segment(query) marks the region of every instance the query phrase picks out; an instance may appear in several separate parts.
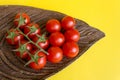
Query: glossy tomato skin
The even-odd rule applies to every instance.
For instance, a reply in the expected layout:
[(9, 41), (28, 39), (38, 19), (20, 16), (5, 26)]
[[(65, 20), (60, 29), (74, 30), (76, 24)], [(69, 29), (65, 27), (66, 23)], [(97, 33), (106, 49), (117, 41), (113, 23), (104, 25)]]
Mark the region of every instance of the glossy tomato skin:
[(49, 41), (47, 40), (44, 42), (39, 42), (38, 44), (41, 48), (46, 49), (47, 49), (49, 45)]
[(35, 26), (33, 27), (37, 29), (35, 31), (30, 33), (28, 36), (30, 38), (34, 38), (32, 37), (36, 36), (36, 34), (40, 35), (41, 31), (41, 30), (38, 24), (34, 23), (31, 23), (27, 25), (24, 29), (24, 33), (27, 34), (31, 31), (30, 28), (33, 28), (31, 27)]
[(62, 48), (63, 52), (64, 55), (70, 58), (73, 58), (77, 56), (79, 52), (79, 48), (77, 44), (74, 42), (68, 42), (64, 43)]
[(16, 53), (17, 56), (23, 58), (21, 59), (25, 59), (29, 56), (27, 52), (22, 53), (22, 57), (20, 54), (21, 54), (19, 51), (17, 52)]
[(65, 39), (64, 35), (60, 32), (55, 32), (51, 34), (49, 38), (49, 43), (53, 46), (60, 46), (64, 43)]
[[(29, 65), (33, 69), (37, 70), (42, 69), (46, 65), (47, 59), (46, 59), (46, 55), (43, 52), (39, 52), (38, 55), (40, 58), (38, 58), (37, 63), (34, 62), (32, 62)], [(38, 63), (38, 64), (37, 64)]]
[[(20, 53), (20, 51), (17, 51), (16, 54), (18, 56), (21, 57), (22, 59), (24, 59), (28, 57), (28, 53), (27, 50), (31, 52), (32, 51), (32, 45), (30, 43), (27, 43), (28, 41), (25, 40), (22, 40), (20, 43), (21, 43), (22, 46), (23, 45), (26, 44), (25, 46), (26, 50), (23, 51), (23, 53)], [(17, 49), (20, 49), (21, 46), (20, 45), (16, 45), (16, 47)], [(21, 56), (21, 54), (23, 55)], [(27, 44), (26, 43), (27, 43)]]
[[(46, 49), (48, 48), (49, 44), (48, 38), (45, 42), (38, 42), (38, 44), (41, 48)], [(32, 39), (34, 42), (37, 42), (39, 38), (36, 36)], [(45, 38), (46, 38), (46, 37), (45, 36)]]
[(18, 26), (20, 17), (21, 15), (24, 19), (24, 24), (21, 24), (20, 29), (24, 29), (25, 25), (26, 25), (30, 23), (30, 17), (25, 13), (18, 13), (15, 17), (14, 23), (16, 27)]
[(66, 42), (67, 41), (71, 41), (78, 42), (78, 41), (80, 38), (80, 32), (79, 34), (78, 30), (74, 29), (71, 29), (67, 30), (64, 34)]
[(75, 24), (75, 22), (74, 18), (73, 18), (69, 16), (66, 16), (62, 19), (61, 24), (62, 28), (66, 30), (74, 28)]
[(27, 50), (31, 51), (32, 50), (32, 46), (29, 42), (26, 46)]
[[(38, 50), (39, 49), (32, 49), (34, 50), (30, 51), (30, 54), (34, 55)], [(28, 55), (26, 59), (27, 59), (28, 61), (32, 58)]]
[(51, 33), (56, 32), (61, 30), (61, 26), (60, 22), (56, 19), (53, 19), (49, 20), (46, 24), (46, 30)]
[(21, 34), (19, 35), (14, 38), (15, 44), (18, 44), (19, 43), (19, 39), (20, 41), (24, 39), (24, 36)]
[[(13, 45), (17, 45), (19, 42), (20, 41), (24, 39), (24, 36), (23, 35), (19, 33), (19, 31), (12, 29), (11, 28), (9, 32), (11, 33), (8, 34), (7, 32), (6, 36), (6, 40), (8, 44)], [(13, 39), (7, 36), (11, 36), (9, 35), (13, 36), (14, 36)], [(14, 35), (9, 34), (12, 33), (14, 34)]]
[[(29, 44), (27, 40), (22, 40), (22, 41), (20, 41), (20, 43), (22, 45), (26, 44), (26, 48), (28, 51), (31, 51), (32, 50), (32, 45), (30, 43)], [(19, 48), (20, 47), (20, 45), (16, 45), (16, 48)], [(27, 44), (26, 44), (27, 43)]]
[(59, 63), (63, 58), (63, 52), (61, 48), (57, 47), (51, 47), (48, 49), (48, 53), (47, 57), (48, 61), (52, 62), (53, 63)]

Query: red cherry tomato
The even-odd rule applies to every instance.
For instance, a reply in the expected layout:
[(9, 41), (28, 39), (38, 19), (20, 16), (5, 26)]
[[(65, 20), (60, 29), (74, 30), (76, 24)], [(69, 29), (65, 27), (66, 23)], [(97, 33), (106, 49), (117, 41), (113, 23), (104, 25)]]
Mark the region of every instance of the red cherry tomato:
[(29, 64), (29, 66), (33, 69), (38, 70), (43, 68), (46, 64), (46, 56), (43, 52), (39, 52), (38, 55), (39, 58), (37, 59), (37, 63), (35, 62), (34, 61)]
[(38, 44), (41, 48), (46, 49), (47, 49), (49, 45), (49, 41), (47, 40), (44, 42), (39, 42)]
[(59, 32), (54, 32), (56, 33), (52, 33), (49, 38), (49, 43), (54, 46), (60, 46), (64, 43), (65, 39), (63, 34)]
[(16, 27), (19, 25), (21, 30), (22, 29), (23, 29), (25, 25), (28, 25), (26, 24), (30, 23), (30, 17), (25, 13), (18, 13), (15, 17), (14, 23)]
[(24, 29), (24, 32), (26, 35), (27, 33), (29, 37), (32, 38), (38, 34), (39, 36), (41, 31), (41, 30), (38, 24), (32, 23), (28, 24)]
[(67, 42), (65, 43), (64, 43), (62, 48), (63, 52), (64, 55), (70, 58), (76, 57), (79, 52), (79, 48), (77, 44), (74, 42)]
[[(41, 48), (46, 49), (47, 49), (49, 45), (49, 41), (47, 40), (44, 41), (46, 42), (39, 41), (38, 44)], [(37, 42), (39, 39), (36, 35), (32, 40), (35, 42)], [(45, 37), (44, 36), (44, 38), (45, 38)]]
[(52, 19), (48, 21), (46, 25), (46, 30), (51, 33), (56, 32), (61, 30), (61, 26), (59, 21), (56, 19)]
[(63, 58), (63, 52), (61, 48), (57, 47), (51, 47), (48, 49), (48, 53), (47, 57), (48, 61), (52, 62), (53, 63), (59, 63)]
[(23, 52), (21, 57), (21, 53), (19, 51), (17, 52), (16, 53), (17, 56), (23, 58), (21, 59), (25, 59), (29, 56), (27, 52)]
[[(38, 50), (39, 49), (32, 49), (34, 50), (30, 51), (30, 54), (34, 55)], [(28, 61), (32, 58), (28, 55), (26, 59), (27, 61), (28, 59)], [(32, 47), (33, 47), (33, 46), (32, 45)]]
[(74, 18), (73, 18), (69, 16), (65, 16), (62, 20), (61, 22), (62, 28), (66, 30), (74, 28), (75, 24), (75, 22)]
[(19, 41), (23, 40), (24, 38), (24, 36), (23, 35), (19, 33), (19, 31), (12, 29), (11, 28), (7, 34), (6, 39), (6, 40), (9, 44), (13, 45), (17, 45)]
[(29, 43), (27, 42), (29, 41), (23, 40), (19, 43), (21, 44), (16, 46), (16, 47), (18, 50), (16, 53), (16, 55), (22, 58), (23, 59), (27, 58), (28, 54), (27, 50), (30, 51), (32, 51), (32, 45)]
[(67, 41), (72, 41), (77, 42), (80, 38), (80, 32), (79, 34), (78, 30), (74, 29), (69, 29), (71, 30), (67, 30), (64, 34), (66, 42)]

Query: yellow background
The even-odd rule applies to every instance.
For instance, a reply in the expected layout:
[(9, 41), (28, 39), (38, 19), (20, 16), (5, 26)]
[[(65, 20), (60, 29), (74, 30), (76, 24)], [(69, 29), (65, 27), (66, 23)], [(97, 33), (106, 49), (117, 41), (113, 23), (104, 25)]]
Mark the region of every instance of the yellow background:
[(106, 35), (107, 36), (99, 41), (94, 45), (83, 55), (73, 63), (69, 66), (55, 75), (47, 79), (50, 80), (120, 80), (120, 0), (0, 0), (0, 4), (3, 5), (7, 4), (24, 5), (37, 7), (47, 9), (53, 10), (65, 13), (71, 16), (81, 19), (85, 21), (91, 25), (103, 31)]

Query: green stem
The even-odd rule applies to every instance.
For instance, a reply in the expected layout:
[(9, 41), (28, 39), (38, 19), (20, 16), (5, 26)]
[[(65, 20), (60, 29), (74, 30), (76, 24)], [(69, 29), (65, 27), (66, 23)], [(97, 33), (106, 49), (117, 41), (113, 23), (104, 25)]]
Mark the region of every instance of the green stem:
[(31, 31), (26, 34), (28, 36), (31, 32)]
[(31, 39), (20, 30), (19, 27), (15, 28), (19, 31), (20, 31), (21, 34), (26, 37), (29, 41), (40, 49), (40, 51), (41, 51), (48, 55), (48, 52), (41, 48), (38, 44), (34, 43)]

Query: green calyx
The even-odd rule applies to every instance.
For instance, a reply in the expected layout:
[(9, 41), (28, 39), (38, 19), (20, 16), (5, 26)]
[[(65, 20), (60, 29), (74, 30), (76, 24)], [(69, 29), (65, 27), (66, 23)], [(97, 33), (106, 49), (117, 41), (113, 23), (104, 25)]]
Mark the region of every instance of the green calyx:
[(12, 39), (16, 36), (15, 32), (8, 32), (8, 34), (7, 38), (11, 38)]
[(24, 52), (27, 51), (26, 44), (22, 45), (20, 45), (18, 49), (12, 51), (19, 51), (20, 53), (20, 57), (22, 57)]
[(18, 27), (25, 24), (25, 20), (23, 16), (22, 17), (22, 12), (20, 15), (20, 18), (19, 18), (14, 21), (18, 21)]
[(32, 59), (28, 61), (24, 66), (25, 66), (31, 63), (32, 62), (36, 62), (34, 63), (38, 64), (38, 59), (42, 57), (43, 56), (38, 56), (38, 52), (40, 51), (37, 52), (33, 55), (29, 53), (31, 52), (28, 52), (28, 53), (31, 58)]
[(37, 65), (38, 63), (38, 59), (40, 58), (37, 54), (39, 53), (36, 53), (33, 57), (32, 61), (33, 60)]
[(20, 45), (20, 47), (18, 49), (12, 50), (16, 52), (19, 51), (20, 52), (20, 56), (21, 58), (23, 54), (26, 50), (27, 52), (26, 44), (22, 45)]
[(40, 42), (45, 42), (46, 40), (45, 35), (47, 34), (42, 34), (44, 35), (39, 36), (41, 35), (37, 35), (39, 38), (37, 42), (37, 43)]
[(13, 42), (16, 35), (15, 32), (11, 32), (9, 31), (7, 32), (8, 34), (6, 38), (8, 38), (12, 40), (12, 42)]
[(20, 45), (20, 47), (18, 49), (20, 52), (21, 53), (25, 52), (27, 49), (25, 43), (24, 45)]
[(34, 25), (30, 27), (29, 28), (31, 33), (35, 32), (37, 29)]

